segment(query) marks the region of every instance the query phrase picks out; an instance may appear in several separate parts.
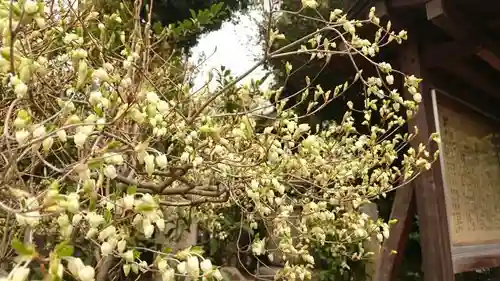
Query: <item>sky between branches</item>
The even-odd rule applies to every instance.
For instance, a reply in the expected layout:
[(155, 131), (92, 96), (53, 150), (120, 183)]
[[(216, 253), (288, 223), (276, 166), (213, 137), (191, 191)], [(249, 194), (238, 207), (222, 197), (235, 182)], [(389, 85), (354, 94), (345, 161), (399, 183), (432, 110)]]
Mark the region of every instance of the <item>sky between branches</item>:
[[(229, 21), (224, 23), (220, 29), (203, 35), (200, 39), (198, 44), (192, 49), (192, 56), (189, 61), (195, 62), (204, 55), (209, 58), (200, 66), (200, 70), (197, 74), (194, 79), (195, 84), (193, 88), (198, 89), (203, 86), (207, 78), (208, 72), (215, 68), (219, 68), (222, 65), (230, 69), (234, 77), (242, 74), (251, 67), (252, 67), (258, 57), (262, 56), (263, 50), (259, 43), (257, 35), (259, 31), (256, 21), (263, 20), (260, 12), (251, 10), (245, 14), (237, 14), (240, 18), (237, 24)], [(266, 72), (263, 68), (259, 68), (241, 82), (263, 77)], [(270, 76), (265, 82), (263, 87), (267, 86), (272, 80)]]

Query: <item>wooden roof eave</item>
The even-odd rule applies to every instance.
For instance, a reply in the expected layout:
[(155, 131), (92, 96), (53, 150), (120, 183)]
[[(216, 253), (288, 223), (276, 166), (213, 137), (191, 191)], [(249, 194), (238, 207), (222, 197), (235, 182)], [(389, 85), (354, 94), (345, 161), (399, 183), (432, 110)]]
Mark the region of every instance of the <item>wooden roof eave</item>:
[[(467, 20), (467, 17), (459, 12), (450, 0), (431, 0), (426, 3), (427, 18), (440, 28), (451, 36), (456, 41), (449, 43), (443, 43), (445, 46), (438, 46), (428, 50), (424, 57), (428, 61), (440, 62), (438, 58), (445, 58), (442, 65), (459, 77), (469, 80), (473, 86), (493, 96), (500, 98), (499, 90), (499, 86), (495, 81), (491, 81), (472, 70), (455, 58), (464, 57), (473, 54), (485, 61), (494, 69), (500, 72), (500, 45), (495, 42), (482, 32), (481, 28), (474, 26), (471, 22)], [(455, 46), (446, 46), (451, 44)], [(455, 52), (449, 52), (455, 49)]]
[(453, 1), (447, 0), (431, 0), (426, 3), (427, 18), (435, 24), (453, 37), (454, 39), (462, 41), (469, 41), (482, 49), (475, 54), (487, 62), (498, 71), (500, 71), (500, 44), (492, 40), (482, 31), (480, 27), (476, 26), (455, 8)]
[[(466, 59), (474, 56), (487, 63), (491, 69), (500, 73), (500, 43), (493, 40), (488, 35), (480, 26), (473, 26), (473, 22), (457, 8), (455, 0), (384, 0), (392, 11), (398, 11), (393, 14), (396, 18), (399, 11), (410, 10), (414, 8), (425, 8), (427, 19), (432, 22), (435, 26), (446, 33), (453, 41), (446, 41), (439, 43), (435, 42), (424, 47), (421, 52), (421, 58), (422, 64), (427, 68), (442, 68), (449, 72), (459, 79), (467, 81), (473, 86), (486, 94), (500, 100), (500, 83), (491, 79), (486, 78), (481, 71), (466, 63)], [(477, 5), (477, 2), (471, 1), (471, 5)], [(411, 24), (407, 21), (406, 25)]]

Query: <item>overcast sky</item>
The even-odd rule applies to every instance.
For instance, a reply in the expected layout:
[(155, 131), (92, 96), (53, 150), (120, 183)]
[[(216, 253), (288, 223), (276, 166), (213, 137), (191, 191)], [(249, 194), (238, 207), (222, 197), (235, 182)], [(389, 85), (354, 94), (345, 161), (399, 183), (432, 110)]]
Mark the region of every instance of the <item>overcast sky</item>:
[[(209, 57), (201, 67), (201, 70), (195, 79), (195, 84), (194, 88), (197, 89), (205, 83), (209, 71), (214, 68), (220, 68), (221, 64), (230, 69), (231, 69), (233, 76), (238, 76), (253, 66), (256, 60), (262, 53), (262, 49), (257, 40), (258, 27), (254, 21), (259, 19), (259, 13), (255, 11), (251, 11), (246, 15), (241, 15), (241, 19), (235, 24), (231, 22), (225, 22), (220, 29), (206, 34), (201, 37), (197, 46), (193, 48), (192, 62), (196, 61), (204, 55)], [(262, 77), (265, 73), (262, 68), (253, 72), (247, 79), (257, 79)]]

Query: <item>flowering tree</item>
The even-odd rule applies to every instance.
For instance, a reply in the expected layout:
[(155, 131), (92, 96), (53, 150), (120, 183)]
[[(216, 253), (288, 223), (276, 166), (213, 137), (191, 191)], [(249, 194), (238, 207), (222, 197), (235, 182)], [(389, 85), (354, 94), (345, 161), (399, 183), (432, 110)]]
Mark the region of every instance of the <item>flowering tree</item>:
[[(340, 257), (359, 259), (372, 255), (363, 249), (362, 242), (374, 235), (381, 241), (388, 236), (388, 225), (380, 221), (373, 221), (359, 211), (358, 207), (379, 195), (405, 184), (434, 161), (422, 144), (416, 149), (403, 149), (416, 133), (398, 134), (399, 130), (415, 113), (422, 96), (417, 92), (419, 79), (393, 70), (390, 64), (373, 60), (380, 48), (392, 41), (401, 42), (407, 35), (403, 32), (396, 33), (380, 23), (372, 10), (368, 20), (349, 20), (341, 10), (332, 11), (329, 19), (317, 18), (322, 28), (277, 50), (268, 50), (260, 61), (242, 76), (219, 79), (219, 87), (213, 92), (207, 87), (191, 91), (183, 77), (191, 70), (175, 47), (175, 40), (190, 31), (178, 27), (152, 28), (151, 16), (154, 2), (149, 7), (149, 17), (139, 18), (142, 2), (100, 1), (79, 1), (77, 5), (67, 5), (62, 2), (4, 1), (0, 5), (2, 100), (3, 130), (1, 156), (2, 265), (7, 273), (3, 280), (97, 280), (130, 279), (153, 273), (165, 280), (218, 280), (223, 277), (197, 247), (175, 250), (167, 239), (190, 218), (198, 219), (217, 238), (225, 238), (232, 227), (223, 223), (228, 210), (238, 209), (241, 227), (256, 228), (259, 222), (264, 222), (275, 230), (253, 240), (252, 254), (283, 258), (286, 264), (279, 276), (287, 280), (308, 279), (315, 264), (309, 248), (313, 242), (329, 247)], [(314, 114), (333, 100), (345, 95), (352, 85), (362, 83), (365, 91), (363, 108), (357, 108), (351, 103), (341, 122), (326, 122), (320, 130), (312, 130), (288, 103), (289, 97), (281, 96), (281, 89), (260, 91), (257, 82), (241, 85), (237, 84), (259, 66), (274, 58), (307, 54), (313, 59), (330, 59), (334, 54), (361, 57), (378, 68), (380, 76), (366, 77), (360, 70), (354, 79), (326, 92), (319, 87), (303, 90), (301, 102), (308, 103), (306, 115)], [(268, 44), (284, 38), (272, 24), (283, 11), (270, 9)], [(355, 31), (367, 23), (379, 27), (374, 40), (360, 38)], [(400, 75), (414, 100), (405, 100), (394, 85), (394, 75)], [(316, 1), (306, 0), (303, 9), (316, 9)], [(356, 120), (352, 112), (363, 112), (364, 120)], [(401, 166), (393, 165), (397, 157), (404, 157)], [(370, 120), (376, 114), (382, 122), (376, 124)], [(192, 28), (202, 27), (194, 18)], [(267, 241), (274, 241), (277, 247), (269, 247)], [(273, 110), (273, 115), (265, 115), (270, 106)], [(363, 134), (359, 127), (369, 128)]]

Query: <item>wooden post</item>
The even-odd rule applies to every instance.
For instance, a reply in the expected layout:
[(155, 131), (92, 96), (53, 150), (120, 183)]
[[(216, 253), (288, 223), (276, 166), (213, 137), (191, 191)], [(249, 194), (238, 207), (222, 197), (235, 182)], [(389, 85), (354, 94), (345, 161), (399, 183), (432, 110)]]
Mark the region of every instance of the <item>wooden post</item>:
[(393, 204), (390, 219), (397, 219), (397, 223), (390, 228), (390, 236), (383, 244), (381, 251), (380, 251), (375, 280), (378, 281), (393, 281), (397, 280), (398, 269), (402, 261), (407, 241), (409, 237), (409, 231), (411, 227), (412, 220), (415, 213), (414, 186), (415, 185), (411, 184), (397, 190)]
[[(454, 281), (454, 276), (448, 220), (445, 199), (445, 193), (440, 163), (437, 160), (430, 171), (424, 172), (414, 181), (417, 208), (419, 217), (420, 233), (423, 263), (422, 267), (424, 274), (424, 281)], [(405, 73), (413, 74), (424, 78), (424, 81), (420, 89), (423, 98), (417, 116), (409, 123), (410, 127), (417, 126), (419, 130), (414, 145), (418, 145), (418, 143), (427, 143), (430, 134), (436, 131), (435, 124), (434, 107), (430, 89), (425, 80), (425, 72), (419, 58), (418, 38), (404, 44), (401, 49), (401, 70)]]

